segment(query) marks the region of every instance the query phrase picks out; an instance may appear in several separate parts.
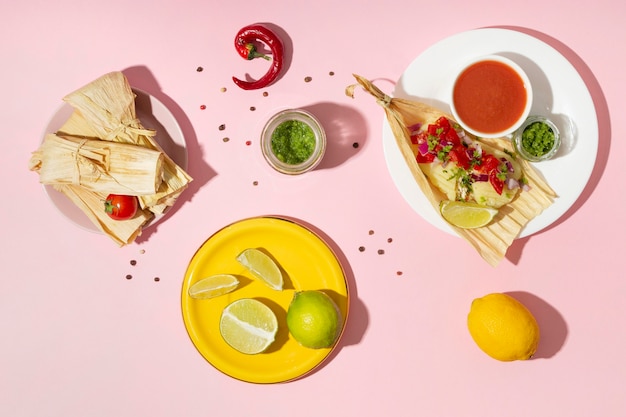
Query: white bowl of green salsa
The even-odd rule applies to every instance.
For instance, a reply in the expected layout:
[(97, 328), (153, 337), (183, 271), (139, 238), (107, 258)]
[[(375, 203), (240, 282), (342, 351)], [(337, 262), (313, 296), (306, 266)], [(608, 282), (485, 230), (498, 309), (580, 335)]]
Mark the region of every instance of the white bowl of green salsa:
[(560, 133), (557, 127), (552, 121), (545, 117), (541, 116), (531, 116), (525, 121), (515, 133), (513, 139), (514, 145), (517, 152), (522, 158), (532, 162), (537, 162), (551, 159), (557, 152), (561, 143)]
[(326, 137), (323, 127), (313, 114), (301, 109), (287, 109), (279, 112), (270, 118), (263, 130), (261, 138), (261, 146), (264, 157), (271, 167), (282, 173), (294, 175), (304, 173), (315, 168), (322, 159), (326, 146)]

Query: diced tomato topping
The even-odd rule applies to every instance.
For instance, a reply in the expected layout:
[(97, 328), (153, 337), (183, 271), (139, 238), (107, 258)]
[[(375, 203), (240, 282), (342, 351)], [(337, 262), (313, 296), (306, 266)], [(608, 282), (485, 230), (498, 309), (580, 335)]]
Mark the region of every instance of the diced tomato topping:
[(484, 154), (479, 164), (476, 165), (476, 169), (481, 173), (489, 173), (494, 170), (497, 170), (500, 164), (500, 162), (494, 155), (490, 154)]
[[(439, 157), (445, 162), (450, 161), (454, 163), (461, 169), (468, 171), (474, 170), (481, 174), (487, 174), (491, 185), (500, 196), (503, 191), (505, 183), (499, 176), (502, 177), (500, 168), (503, 163), (495, 155), (484, 153), (480, 156), (471, 156), (472, 148), (468, 149), (462, 142), (456, 131), (446, 117), (440, 117), (436, 122), (427, 126), (426, 131), (422, 131), (411, 135), (411, 142), (421, 150), (416, 153), (416, 161), (419, 163), (432, 163)], [(428, 142), (433, 136), (438, 139), (438, 144), (433, 148), (428, 149)]]
[(449, 159), (454, 162), (460, 167), (466, 170), (470, 168), (470, 159), (464, 147), (462, 146), (457, 146), (450, 150), (448, 154)]
[(435, 155), (431, 153), (427, 153), (424, 155), (422, 155), (418, 152), (416, 156), (416, 161), (419, 163), (430, 163), (434, 161), (435, 159)]
[(445, 117), (441, 116), (437, 121), (436, 124), (440, 127), (444, 129), (444, 132), (446, 132), (450, 129), (450, 125), (449, 120)]
[(459, 137), (457, 133), (454, 129), (450, 129), (443, 135), (445, 139), (455, 145), (461, 145), (461, 142)]
[(427, 129), (429, 135), (437, 136), (438, 134), (438, 132), (439, 126), (432, 124), (430, 124)]

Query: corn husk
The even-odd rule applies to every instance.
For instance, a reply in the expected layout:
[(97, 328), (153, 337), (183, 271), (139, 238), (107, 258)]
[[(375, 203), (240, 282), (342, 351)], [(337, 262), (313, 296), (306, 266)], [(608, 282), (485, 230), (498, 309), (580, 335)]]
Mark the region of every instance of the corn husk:
[[(88, 133), (104, 140), (138, 145), (158, 151), (163, 151), (154, 138), (156, 132), (144, 128), (136, 115), (135, 106), (135, 96), (125, 76), (120, 72), (110, 72), (74, 92), (67, 95), (63, 100), (71, 105), (76, 111), (72, 115), (73, 121), (62, 128), (67, 130), (69, 126), (74, 130), (80, 130), (80, 125), (88, 126)], [(155, 194), (140, 196), (140, 202), (142, 206), (158, 214), (162, 213), (175, 202), (177, 198), (193, 179), (169, 157), (164, 152), (163, 175), (163, 181)]]
[(121, 247), (132, 242), (141, 234), (142, 228), (147, 222), (151, 220), (154, 216), (149, 210), (139, 209), (136, 215), (131, 219), (120, 221), (112, 219), (104, 212), (104, 202), (108, 194), (90, 191), (81, 186), (72, 185), (54, 184), (53, 188), (62, 193), (81, 209), (98, 229), (108, 236)]
[[(480, 255), (492, 266), (497, 266), (510, 246), (530, 220), (536, 217), (552, 204), (556, 194), (538, 172), (527, 162), (518, 157), (531, 190), (519, 193), (513, 201), (500, 209), (493, 221), (487, 226), (474, 229), (463, 229), (452, 226), (454, 231), (473, 246)], [(439, 213), (439, 204), (446, 197), (432, 186), (416, 162), (416, 149), (412, 147), (407, 127), (417, 124), (427, 125), (442, 116), (455, 120), (452, 116), (424, 103), (406, 99), (392, 98), (381, 91), (368, 80), (358, 75), (354, 75), (359, 85), (376, 99), (377, 103), (382, 106), (404, 160), (418, 185), (435, 210)], [(505, 138), (481, 139), (495, 149), (513, 152), (510, 141)], [(356, 85), (351, 85), (345, 90), (348, 96), (353, 97)]]
[(55, 184), (78, 185), (95, 192), (104, 192), (139, 196), (156, 193), (162, 181), (162, 173), (163, 153), (139, 146), (95, 139), (86, 139), (69, 136), (59, 136), (53, 133), (48, 133), (38, 150), (33, 153), (30, 162), (30, 169), (38, 172), (41, 184)]
[[(47, 135), (43, 143), (53, 139), (56, 154), (51, 158), (43, 158), (38, 149), (30, 160), (30, 168), (38, 172), (45, 182), (66, 196), (83, 211), (95, 226), (121, 246), (131, 243), (140, 235), (144, 226), (157, 215), (163, 213), (173, 206), (192, 178), (163, 151), (154, 139), (156, 132), (143, 127), (135, 113), (135, 95), (122, 72), (111, 72), (63, 98), (75, 109), (56, 134)], [(132, 220), (112, 220), (104, 211), (104, 203), (109, 193), (136, 195), (140, 203), (140, 209)], [(69, 152), (71, 162), (85, 164), (78, 172), (72, 175), (60, 167), (68, 164), (68, 149), (74, 149)], [(102, 149), (112, 149), (109, 154)], [(105, 188), (103, 181), (109, 183)]]

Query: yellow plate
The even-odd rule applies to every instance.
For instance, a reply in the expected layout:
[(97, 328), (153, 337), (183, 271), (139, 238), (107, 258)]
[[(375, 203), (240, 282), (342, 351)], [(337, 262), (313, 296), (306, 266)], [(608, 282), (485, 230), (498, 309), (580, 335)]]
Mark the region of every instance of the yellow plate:
[[(342, 328), (345, 329), (349, 303), (348, 290), (343, 269), (333, 252), (323, 240), (307, 228), (288, 220), (272, 217), (258, 217), (239, 221), (223, 228), (210, 237), (195, 253), (186, 272), (181, 293), (183, 318), (188, 333), (193, 343), (202, 356), (219, 371), (236, 379), (254, 383), (272, 383), (285, 382), (304, 376), (322, 363), (337, 345), (324, 349), (310, 349), (300, 346), (289, 334), (286, 322), (286, 313), (295, 291), (310, 290), (323, 290), (336, 302), (342, 313)], [(277, 316), (279, 327), (275, 342), (264, 353), (253, 355), (242, 354), (226, 344), (219, 333), (219, 322), (222, 311), (229, 303), (242, 298), (255, 298), (269, 306)], [(238, 254), (250, 247), (263, 249), (273, 257), (283, 271), (285, 280), (283, 291), (275, 291), (251, 275), (236, 259)], [(202, 278), (221, 273), (233, 274), (238, 277), (240, 284), (233, 292), (207, 300), (192, 299), (188, 294), (189, 287)]]

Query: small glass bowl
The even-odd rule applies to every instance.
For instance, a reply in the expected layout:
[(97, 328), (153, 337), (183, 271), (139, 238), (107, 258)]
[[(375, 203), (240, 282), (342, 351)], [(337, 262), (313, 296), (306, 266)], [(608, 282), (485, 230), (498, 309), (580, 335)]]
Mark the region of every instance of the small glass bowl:
[[(513, 137), (513, 143), (518, 154), (525, 159), (532, 162), (538, 162), (551, 159), (557, 152), (561, 144), (561, 140), (560, 133), (556, 125), (552, 121), (545, 117), (541, 116), (531, 116), (525, 121), (515, 133)], [(551, 130), (554, 135), (554, 141), (551, 148), (541, 155), (535, 155), (525, 150), (522, 144), (523, 135), (524, 131), (535, 123), (541, 123), (546, 125)]]
[[(284, 174), (297, 175), (307, 172), (315, 168), (321, 161), (325, 152), (327, 140), (324, 129), (318, 119), (310, 113), (301, 109), (288, 109), (279, 112), (270, 118), (263, 129), (261, 136), (261, 146), (263, 155), (266, 160), (275, 170)], [(289, 164), (280, 160), (274, 153), (272, 149), (272, 137), (275, 129), (283, 123), (291, 120), (299, 121), (309, 126), (313, 131), (315, 138), (315, 146), (311, 155), (304, 161), (298, 164)]]

